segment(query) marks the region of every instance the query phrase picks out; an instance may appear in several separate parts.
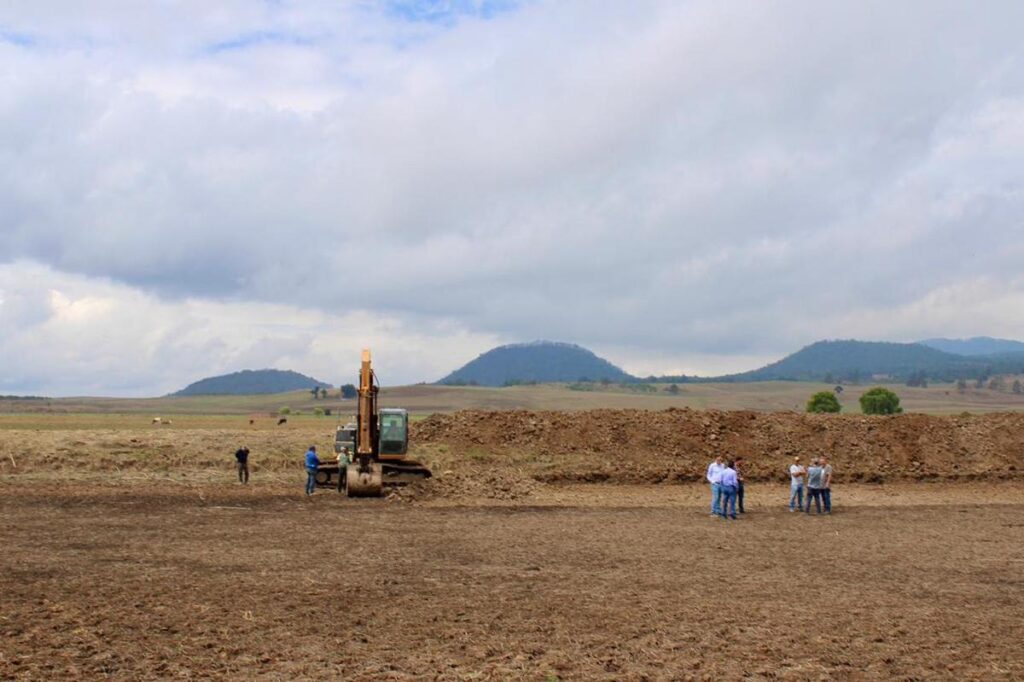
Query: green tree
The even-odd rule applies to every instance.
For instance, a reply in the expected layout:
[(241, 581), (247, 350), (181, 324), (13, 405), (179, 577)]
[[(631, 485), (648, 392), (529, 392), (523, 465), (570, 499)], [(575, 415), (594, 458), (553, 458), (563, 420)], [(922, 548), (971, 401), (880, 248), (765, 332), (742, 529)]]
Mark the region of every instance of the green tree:
[(1020, 395), (1024, 393), (1024, 389), (1020, 380), (1016, 378), (1012, 385), (1012, 393), (1016, 395)]
[(922, 370), (911, 372), (907, 379), (906, 384), (909, 387), (927, 387), (927, 374)]
[(822, 391), (814, 394), (808, 401), (806, 407), (806, 411), (810, 413), (837, 413), (841, 411), (841, 406), (835, 394), (831, 391)]
[(315, 416), (320, 417), (324, 416), (326, 414), (325, 413), (324, 409), (320, 407), (316, 407), (313, 412)]
[(676, 395), (680, 394), (680, 389), (678, 385), (673, 383), (668, 386), (667, 391), (669, 394)]
[(356, 397), (358, 392), (356, 388), (353, 384), (349, 383), (341, 386), (340, 392), (343, 399), (352, 399)]
[(895, 393), (883, 387), (874, 387), (863, 394), (860, 398), (860, 404), (864, 414), (877, 415), (885, 415), (901, 413), (903, 411), (900, 405), (900, 399)]
[(279, 408), (279, 414), (282, 415), (287, 415), (291, 414), (291, 408), (286, 406)]
[(957, 391), (961, 393), (965, 392), (967, 388), (967, 381), (963, 378), (959, 378), (956, 383)]

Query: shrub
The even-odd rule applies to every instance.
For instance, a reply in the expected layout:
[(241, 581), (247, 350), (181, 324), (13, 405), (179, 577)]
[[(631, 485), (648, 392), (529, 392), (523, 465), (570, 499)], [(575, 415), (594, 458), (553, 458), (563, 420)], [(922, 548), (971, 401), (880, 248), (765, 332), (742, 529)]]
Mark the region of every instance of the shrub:
[(900, 399), (895, 393), (883, 387), (875, 387), (864, 393), (860, 398), (860, 404), (864, 414), (875, 415), (887, 415), (900, 413), (903, 411), (900, 405)]
[(313, 414), (318, 417), (322, 417), (325, 413), (324, 409), (320, 407), (316, 407), (313, 411)]
[(831, 391), (822, 391), (814, 394), (808, 401), (806, 407), (806, 411), (810, 413), (839, 413), (842, 408), (835, 394)]
[(286, 406), (279, 408), (279, 414), (282, 415), (287, 415), (291, 414), (291, 408)]

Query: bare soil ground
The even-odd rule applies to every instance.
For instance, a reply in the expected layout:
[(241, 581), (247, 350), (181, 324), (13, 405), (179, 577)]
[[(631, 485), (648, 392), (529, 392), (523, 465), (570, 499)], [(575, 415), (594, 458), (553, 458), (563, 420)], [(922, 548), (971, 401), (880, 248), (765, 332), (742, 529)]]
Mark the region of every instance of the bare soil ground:
[(1024, 488), (1018, 484), (904, 484), (836, 489), (836, 513), (829, 517), (787, 513), (784, 486), (769, 484), (751, 488), (748, 515), (735, 523), (706, 516), (703, 486), (544, 486), (527, 505), (468, 500), (408, 504), (346, 499), (327, 492), (305, 499), (292, 484), (161, 486), (22, 484), (7, 481), (0, 489), (0, 595), (0, 677), (7, 679), (216, 677), (234, 679), (675, 679), (750, 676), (775, 679), (1020, 679), (1024, 674), (1024, 654), (1018, 645), (1024, 608)]
[[(211, 677), (233, 679), (687, 679), (752, 677), (782, 679), (1019, 679), (1024, 677), (1024, 653), (1017, 644), (1024, 620), (1024, 439), (1024, 415), (875, 418), (673, 410), (658, 412), (468, 412), (431, 417), (414, 428), (415, 453), (433, 467), (437, 477), (380, 500), (350, 500), (324, 490), (309, 500), (302, 495), (301, 453), (312, 442), (329, 452), (331, 431), (313, 420), (279, 428), (234, 427), (215, 420), (165, 428), (74, 417), (73, 426), (0, 430), (0, 679)], [(810, 455), (831, 451), (839, 475), (832, 517), (788, 513), (783, 469), (793, 454)], [(709, 456), (720, 452), (749, 458), (748, 515), (736, 522), (708, 517), (705, 487), (697, 483)], [(253, 449), (253, 484), (233, 485), (233, 450), (244, 441)]]

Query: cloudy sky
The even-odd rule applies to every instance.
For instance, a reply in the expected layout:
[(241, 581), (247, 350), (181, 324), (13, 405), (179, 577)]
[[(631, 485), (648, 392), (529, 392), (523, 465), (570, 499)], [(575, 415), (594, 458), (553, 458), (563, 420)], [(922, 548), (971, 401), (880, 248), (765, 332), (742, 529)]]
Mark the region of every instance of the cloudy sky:
[(822, 337), (907, 341), (934, 336), (1024, 336), (1024, 2), (840, 2), (536, 0), (417, 2), (247, 0), (166, 2), (9, 0), (0, 5), (0, 393), (158, 395), (210, 374), (262, 367), (290, 368), (335, 383), (352, 379), (362, 345), (373, 347), (384, 384), (432, 381), (498, 343), (544, 339), (579, 342), (634, 373), (714, 373), (751, 369)]

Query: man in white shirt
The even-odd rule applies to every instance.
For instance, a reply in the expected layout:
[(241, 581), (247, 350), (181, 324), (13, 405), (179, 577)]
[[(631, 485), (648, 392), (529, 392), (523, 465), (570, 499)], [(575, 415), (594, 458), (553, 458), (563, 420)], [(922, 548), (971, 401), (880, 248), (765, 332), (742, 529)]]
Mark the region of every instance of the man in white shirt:
[(720, 514), (721, 492), (721, 483), (722, 473), (725, 468), (722, 456), (717, 456), (714, 461), (710, 463), (707, 469), (706, 478), (710, 484), (711, 488), (711, 515), (714, 516)]
[(789, 503), (789, 508), (790, 512), (803, 509), (803, 501), (804, 479), (806, 471), (801, 462), (800, 457), (794, 457), (793, 464), (789, 467), (789, 471), (791, 478), (791, 493)]

